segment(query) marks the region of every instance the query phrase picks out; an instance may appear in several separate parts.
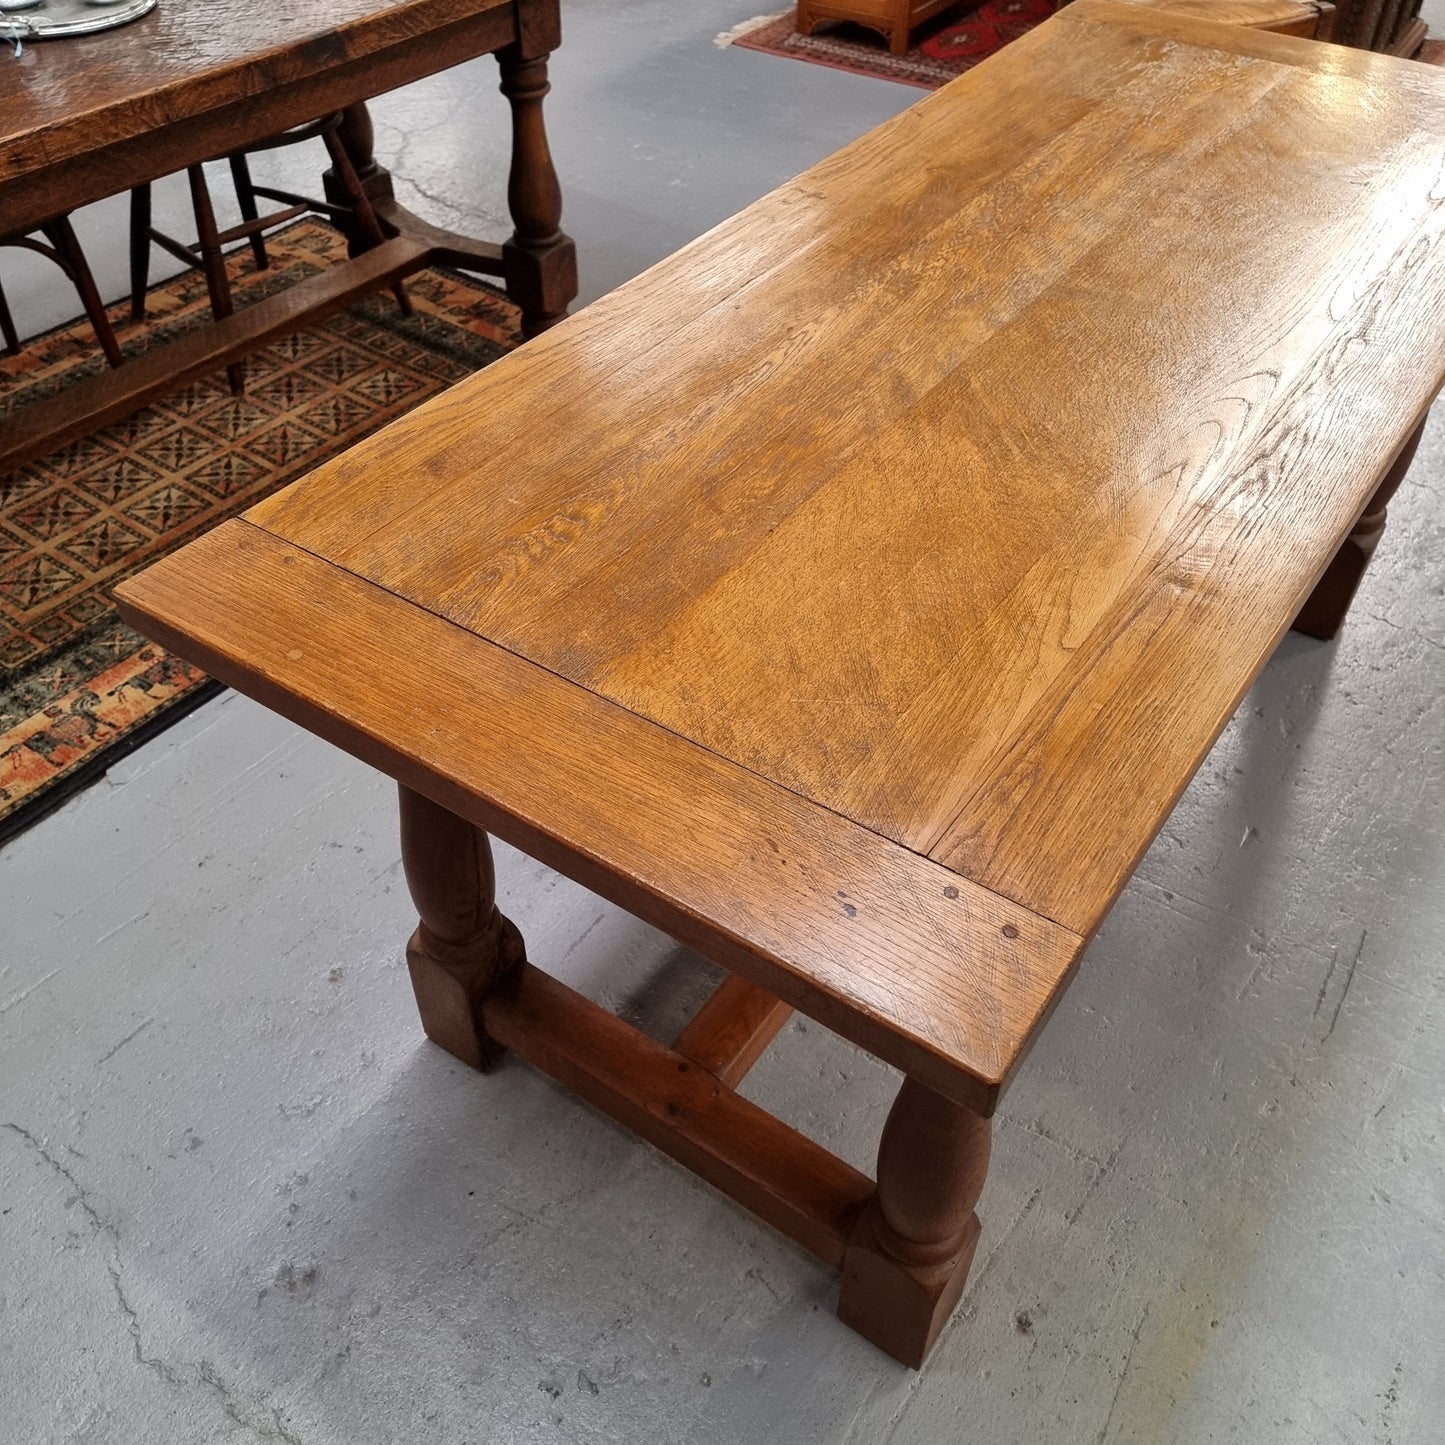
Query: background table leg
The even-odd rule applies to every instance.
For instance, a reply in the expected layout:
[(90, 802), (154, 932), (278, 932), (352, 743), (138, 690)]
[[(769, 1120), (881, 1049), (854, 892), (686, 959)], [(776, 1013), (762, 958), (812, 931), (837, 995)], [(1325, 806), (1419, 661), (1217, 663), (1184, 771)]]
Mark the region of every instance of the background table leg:
[(1406, 441), (1356, 524), (1293, 622), (1292, 629), (1320, 639), (1331, 639), (1337, 635), (1386, 525), (1388, 504), (1403, 481), (1418, 447), (1425, 424), (1423, 419)]
[(838, 1311), (841, 1320), (904, 1364), (920, 1367), (961, 1295), (980, 1232), (974, 1208), (986, 1177), (991, 1145), (991, 1121), (907, 1078), (892, 1108), (880, 1141), (876, 1190), (860, 1218), (845, 1254)]
[(524, 333), (530, 338), (564, 318), (578, 288), (574, 242), (561, 231), (561, 194), (544, 127), (542, 103), (550, 88), (547, 78), (547, 54), (526, 58), (519, 43), (498, 51), (502, 91), (512, 107), (513, 141), (507, 200), (516, 230), (502, 248), (507, 292), (521, 308)]
[(482, 999), (507, 973), (525, 961), (525, 947), (518, 931), (495, 907), (495, 875), (489, 840), (483, 831), (403, 785), (399, 790), (403, 866), (408, 886), (421, 920), (407, 947), (407, 961), (424, 1029), (430, 1039), (475, 1068), (489, 1068), (501, 1056), (501, 1047), (487, 1037), (480, 1023)]

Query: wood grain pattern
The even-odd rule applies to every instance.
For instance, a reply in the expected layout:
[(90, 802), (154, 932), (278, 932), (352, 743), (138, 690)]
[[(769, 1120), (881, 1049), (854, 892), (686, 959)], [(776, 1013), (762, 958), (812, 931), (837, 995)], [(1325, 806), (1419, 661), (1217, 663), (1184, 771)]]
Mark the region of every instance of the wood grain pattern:
[[(389, 62), (435, 37), (453, 45), (453, 64), (517, 37), (516, 0), (295, 0), (283, 6), (254, 4), (247, 0), (207, 0), (206, 5), (162, 4), (140, 20), (119, 29), (32, 48), (21, 64), (7, 67), (7, 85), (0, 95), (0, 190), (31, 175), (94, 156), (99, 149), (174, 131), (185, 123), (222, 115), (240, 105), (265, 111), (294, 86), (312, 86), (318, 73), (366, 68), (377, 74), (377, 87), (347, 96), (349, 101), (377, 94), (399, 83), (388, 71)], [(466, 27), (485, 17), (496, 41), (471, 52), (462, 47)], [(270, 128), (273, 132), (311, 119), (340, 105), (322, 105)], [(193, 162), (221, 152), (223, 145), (191, 158)], [(167, 160), (156, 176), (181, 165)]]
[(1400, 66), (1394, 53), (1376, 53), (1341, 43), (1327, 53), (1296, 43), (1297, 37), (1278, 35), (1262, 27), (1238, 27), (1233, 35), (1223, 35), (1219, 26), (1195, 8), (1193, 1), (1177, 6), (1166, 3), (1141, 4), (1128, 0), (1086, 0), (1086, 7), (1073, 19), (1105, 24), (1163, 40), (1175, 40), (1286, 65), (1305, 67), (1320, 75), (1377, 81), (1392, 89), (1425, 95), (1438, 92), (1437, 79), (1416, 65)]
[(677, 1053), (689, 1058), (729, 1088), (736, 1088), (791, 1015), (792, 1007), (744, 979), (730, 975), (680, 1034), (674, 1046)]
[[(993, 1107), (1106, 909), (1272, 647), (1335, 557), (1356, 581), (1415, 432), (1445, 373), (1445, 77), (1383, 58), (1112, 0), (1080, 0), (1024, 39), (599, 304), (120, 589), (122, 614), (163, 643), (402, 781), (412, 818), (424, 1008), (463, 1057), (511, 1046), (843, 1270), (840, 1315), (900, 1359), (919, 1365), (959, 1297), (975, 1250)], [(736, 974), (669, 1051), (497, 948), (480, 827), (498, 834), (708, 955)], [(749, 1063), (791, 1004), (906, 1072), (880, 1146), (877, 1188), (722, 1085)], [(512, 55), (512, 99), (530, 105), (544, 78)], [(545, 187), (527, 203), (540, 241), (553, 223)]]
[(1004, 52), (799, 178), (546, 339), (458, 387), (250, 513), (255, 522), (845, 817), (917, 850), (1082, 935), (1091, 933), (1246, 687), (1334, 553), (1445, 375), (1439, 190), (1445, 158), (1445, 79), (1424, 67), (1109, 0), (1081, 0)]
[(1386, 527), (1388, 506), (1405, 477), (1423, 436), (1425, 423), (1424, 419), (1405, 442), (1361, 515), (1292, 623), (1293, 630), (1322, 639), (1333, 639), (1345, 620), (1357, 589)]
[(1333, 6), (1310, 0), (1121, 0), (1128, 3), (1196, 18), (1210, 23), (1251, 27), (1282, 34), (1322, 38), (1321, 25), (1332, 17)]
[(1016, 1057), (1066, 981), (1081, 940), (920, 857), (260, 530), (234, 520), (116, 590), (125, 620), (211, 672), (468, 820), (566, 873), (950, 1097), (989, 1113)]
[(481, 1008), (487, 1031), (501, 1043), (694, 1171), (827, 1263), (837, 1268), (861, 1209), (873, 1191), (872, 1180), (719, 1083), (715, 1078), (537, 969), (524, 965), (515, 980), (490, 993)]

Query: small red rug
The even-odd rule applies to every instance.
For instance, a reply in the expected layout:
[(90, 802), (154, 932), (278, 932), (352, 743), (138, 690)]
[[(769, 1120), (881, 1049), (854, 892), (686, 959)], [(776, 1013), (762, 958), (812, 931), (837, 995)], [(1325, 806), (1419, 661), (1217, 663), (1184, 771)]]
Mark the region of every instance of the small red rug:
[(794, 10), (758, 19), (720, 37), (718, 42), (908, 84), (925, 89), (937, 89), (1047, 19), (1054, 11), (1052, 0), (990, 0), (974, 9), (948, 11), (914, 32), (912, 48), (902, 56), (891, 55), (883, 36), (848, 22), (822, 22), (813, 36), (798, 35), (794, 28)]

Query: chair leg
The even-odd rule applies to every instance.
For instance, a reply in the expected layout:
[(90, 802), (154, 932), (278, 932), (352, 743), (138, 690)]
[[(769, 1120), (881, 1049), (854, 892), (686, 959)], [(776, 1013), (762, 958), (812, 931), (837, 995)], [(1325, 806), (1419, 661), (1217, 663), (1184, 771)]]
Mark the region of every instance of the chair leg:
[[(243, 220), (253, 223), (260, 218), (253, 183), (246, 154), (239, 152), (228, 157), (238, 204)], [(268, 268), (269, 262), (262, 234), (258, 231), (248, 237), (257, 269), (264, 270)]]
[[(336, 175), (355, 213), (358, 223), (372, 246), (382, 244), (386, 239), (369, 198), (357, 175), (354, 165), (341, 139), (337, 128), (333, 127), (322, 133)], [(403, 284), (398, 282), (391, 288), (403, 316), (413, 316), (414, 309)]]
[(68, 217), (63, 215), (43, 224), (42, 230), (74, 284), (106, 359), (112, 367), (119, 367), (124, 359), (87, 261)]
[[(187, 168), (198, 235), (198, 248), (201, 268), (206, 280), (213, 318), (219, 321), (231, 316), (234, 310), (220, 240), (209, 191), (201, 164)], [(239, 363), (231, 363), (226, 369), (232, 395), (241, 396), (244, 390), (244, 373)]]
[(5, 353), (13, 355), (19, 351), (19, 340), (2, 286), (0, 288), (0, 337), (3, 337)]
[(150, 182), (132, 188), (130, 199), (129, 250), (131, 301), (131, 321), (138, 323), (145, 320), (151, 244), (152, 195)]

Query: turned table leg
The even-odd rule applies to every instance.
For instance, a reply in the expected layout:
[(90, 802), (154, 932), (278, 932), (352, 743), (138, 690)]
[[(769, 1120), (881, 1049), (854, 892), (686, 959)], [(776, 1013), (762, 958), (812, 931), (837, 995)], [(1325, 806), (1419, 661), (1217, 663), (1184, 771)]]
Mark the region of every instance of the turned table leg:
[(523, 333), (531, 338), (564, 318), (578, 288), (574, 242), (560, 230), (562, 202), (559, 182), (552, 161), (544, 125), (542, 103), (550, 88), (547, 77), (547, 54), (525, 57), (521, 45), (514, 44), (498, 51), (502, 92), (510, 102), (513, 124), (513, 140), (507, 199), (516, 230), (502, 248), (507, 294), (521, 307)]
[(1423, 420), (1406, 440), (1367, 506), (1292, 624), (1292, 629), (1326, 641), (1337, 635), (1368, 565), (1385, 529), (1388, 504), (1403, 481), (1418, 447), (1425, 424)]
[(905, 1080), (890, 1113), (880, 1141), (876, 1190), (860, 1217), (845, 1254), (838, 1310), (841, 1320), (907, 1366), (919, 1368), (961, 1295), (980, 1232), (974, 1208), (985, 1181), (991, 1146), (991, 1121), (910, 1078)]
[(423, 1026), (428, 1037), (471, 1066), (484, 1070), (496, 1062), (502, 1050), (482, 1030), (480, 1006), (487, 993), (510, 971), (526, 960), (523, 942), (516, 928), (495, 907), (495, 874), (489, 840), (483, 831), (403, 785), (399, 788), (402, 858), (406, 879), (421, 920), (407, 947), (407, 961)]

